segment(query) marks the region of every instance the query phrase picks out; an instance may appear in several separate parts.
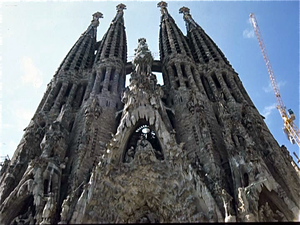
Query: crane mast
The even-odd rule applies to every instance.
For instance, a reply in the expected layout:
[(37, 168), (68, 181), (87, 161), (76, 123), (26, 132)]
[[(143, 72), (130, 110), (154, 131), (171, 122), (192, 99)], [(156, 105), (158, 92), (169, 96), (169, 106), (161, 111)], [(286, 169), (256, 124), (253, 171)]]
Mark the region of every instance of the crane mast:
[(274, 74), (264, 43), (255, 15), (252, 12), (250, 15), (250, 19), (252, 26), (254, 30), (259, 43), (260, 48), (266, 65), (271, 82), (275, 95), (277, 102), (277, 107), (282, 118), (284, 122), (284, 126), (283, 129), (286, 134), (288, 138), (293, 144), (296, 143), (300, 148), (300, 132), (295, 123), (294, 124), (295, 116), (291, 109), (288, 110), (288, 114), (287, 114), (285, 105), (284, 104), (282, 100), (276, 80)]

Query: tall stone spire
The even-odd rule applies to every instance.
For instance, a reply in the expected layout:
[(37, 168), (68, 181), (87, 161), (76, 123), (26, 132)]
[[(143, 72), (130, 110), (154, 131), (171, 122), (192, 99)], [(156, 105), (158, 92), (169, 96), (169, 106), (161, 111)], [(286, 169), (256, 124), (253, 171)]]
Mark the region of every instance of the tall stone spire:
[(179, 13), (183, 13), (184, 15), (183, 17), (186, 23), (187, 31), (191, 31), (193, 29), (197, 27), (197, 25), (195, 21), (193, 19), (190, 13), (190, 9), (186, 7), (182, 7), (179, 9)]
[[(107, 146), (107, 150), (100, 159), (99, 163), (93, 171), (90, 179), (80, 197), (81, 201), (76, 204), (74, 214), (69, 223), (89, 223), (93, 221), (100, 223), (153, 223), (198, 221), (201, 217), (207, 221), (208, 217), (202, 212), (209, 212), (211, 205), (216, 203), (209, 191), (201, 181), (198, 182), (206, 191), (205, 197), (196, 193), (193, 189), (188, 187), (192, 184), (189, 177), (198, 176), (194, 173), (183, 173), (179, 171), (190, 171), (182, 148), (183, 144), (177, 144), (173, 133), (171, 133), (167, 126), (168, 121), (163, 119), (167, 116), (165, 107), (161, 99), (163, 92), (154, 75), (151, 71), (151, 66), (153, 59), (144, 38), (140, 38), (135, 53), (133, 63), (134, 70), (131, 74), (130, 84), (125, 91), (122, 99), (125, 104), (120, 123), (115, 134)], [(221, 218), (221, 212), (217, 207), (213, 206), (216, 218)], [(98, 196), (96, 198), (88, 196)], [(163, 196), (172, 196), (171, 198)]]
[[(218, 52), (209, 38), (193, 19), (186, 7), (180, 9), (187, 24), (188, 42), (167, 10), (167, 3), (160, 2), (161, 11), (160, 42), (161, 62), (154, 61), (145, 38), (140, 38), (132, 62), (126, 66), (126, 40), (123, 11), (126, 7), (122, 4), (117, 5), (117, 12), (102, 40), (95, 44), (96, 32), (102, 13), (94, 13), (92, 22), (73, 47), (59, 70), (48, 85), (45, 93), (16, 150), (12, 159), (4, 162), (0, 171), (0, 224), (44, 224), (117, 223), (232, 222), (275, 222), (292, 221), (298, 218), (300, 205), (300, 171), (284, 146), (279, 146), (245, 91), (237, 73), (216, 54), (219, 61), (212, 57), (206, 63), (204, 57), (197, 61), (202, 53)], [(129, 86), (125, 88), (125, 69), (128, 65), (133, 67)], [(151, 70), (162, 71), (165, 85), (157, 85), (157, 79)], [(88, 56), (95, 57), (93, 45), (97, 45), (97, 57), (92, 65), (85, 67)], [(190, 56), (190, 48), (195, 56)]]
[(184, 21), (186, 22), (187, 34), (189, 40), (190, 46), (194, 46), (191, 48), (196, 63), (208, 63), (209, 61), (222, 62), (230, 66), (229, 62), (219, 48), (205, 32), (193, 19), (190, 13), (190, 9), (187, 7), (182, 7), (179, 9), (179, 13), (182, 13)]
[[(112, 21), (107, 31), (103, 37), (97, 50), (93, 70), (93, 77), (90, 82), (88, 88), (88, 93), (92, 93), (94, 95), (100, 94), (102, 96), (109, 99), (104, 100), (104, 97), (101, 101), (107, 101), (107, 105), (112, 105), (118, 109), (121, 105), (120, 98), (120, 91), (124, 88), (125, 84), (125, 66), (127, 59), (127, 45), (123, 14), (124, 16), (124, 12), (122, 11), (126, 9), (126, 5), (121, 3), (116, 6), (117, 11), (116, 15)], [(89, 97), (86, 94), (85, 98)], [(111, 96), (115, 96), (112, 99)]]
[(121, 3), (116, 6), (117, 11), (116, 15), (112, 21), (109, 28), (105, 34), (97, 51), (95, 62), (97, 64), (103, 60), (108, 58), (110, 59), (115, 58), (123, 62), (124, 63), (126, 63), (127, 55), (127, 48), (124, 21), (123, 14), (124, 16), (124, 10), (126, 9), (126, 5), (125, 5)]
[(161, 17), (160, 32), (159, 36), (160, 44), (160, 56), (162, 61), (167, 57), (174, 57), (176, 54), (176, 58), (180, 53), (183, 57), (191, 57), (190, 49), (189, 48), (184, 36), (181, 31), (177, 26), (174, 20), (168, 12), (167, 7), (167, 3), (163, 1), (162, 1), (157, 4), (157, 5), (161, 10)]
[(57, 73), (61, 72), (62, 71), (74, 70), (76, 71), (84, 69), (91, 68), (92, 65), (94, 60), (94, 53), (96, 44), (96, 40), (97, 28), (99, 25), (99, 18), (103, 18), (103, 14), (99, 12), (97, 12), (92, 15), (93, 17), (91, 23), (88, 27), (86, 31), (82, 34), (71, 49), (61, 64), (57, 71)]

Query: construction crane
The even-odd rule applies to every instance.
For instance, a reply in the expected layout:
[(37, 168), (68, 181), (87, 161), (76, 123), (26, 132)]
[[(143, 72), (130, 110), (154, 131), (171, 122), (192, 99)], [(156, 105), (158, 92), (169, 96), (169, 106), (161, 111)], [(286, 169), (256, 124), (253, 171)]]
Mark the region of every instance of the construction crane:
[(293, 144), (297, 143), (297, 144), (300, 148), (300, 132), (299, 130), (294, 122), (295, 118), (294, 112), (290, 109), (287, 110), (289, 114), (287, 114), (285, 105), (283, 103), (279, 90), (274, 74), (264, 43), (255, 15), (252, 12), (250, 15), (250, 20), (254, 30), (259, 43), (260, 48), (267, 68), (271, 82), (272, 86), (274, 90), (277, 101), (277, 108), (284, 122), (283, 130), (287, 137), (290, 141)]

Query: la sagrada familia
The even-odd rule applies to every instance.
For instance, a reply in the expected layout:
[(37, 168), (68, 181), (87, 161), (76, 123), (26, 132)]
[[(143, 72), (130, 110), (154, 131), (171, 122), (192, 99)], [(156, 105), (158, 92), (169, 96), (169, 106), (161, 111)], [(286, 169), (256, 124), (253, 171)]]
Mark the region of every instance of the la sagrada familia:
[[(154, 60), (144, 37), (138, 38), (133, 61), (127, 62), (127, 47), (124, 20), (125, 4), (117, 4), (117, 12), (101, 41), (96, 40), (97, 29), (102, 13), (96, 11), (88, 28), (79, 38), (62, 62), (51, 81), (11, 160), (5, 161), (0, 174), (0, 224), (65, 224), (88, 223), (144, 223), (189, 222), (243, 222), (294, 221), (298, 220), (300, 204), (300, 172), (286, 148), (278, 145), (245, 90), (239, 77), (217, 45), (193, 19), (187, 6), (180, 8), (188, 32), (184, 36), (167, 9), (167, 2), (158, 2), (161, 13), (159, 37), (160, 60)], [(164, 85), (158, 85), (154, 72), (162, 72)], [(125, 88), (125, 77), (130, 74), (130, 84)]]

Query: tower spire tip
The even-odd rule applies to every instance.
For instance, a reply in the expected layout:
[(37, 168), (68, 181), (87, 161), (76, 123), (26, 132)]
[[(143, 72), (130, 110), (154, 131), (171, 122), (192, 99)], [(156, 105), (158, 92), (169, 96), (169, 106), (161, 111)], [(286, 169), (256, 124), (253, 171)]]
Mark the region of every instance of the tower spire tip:
[(91, 25), (95, 27), (97, 27), (99, 24), (99, 18), (103, 18), (103, 14), (101, 12), (97, 12), (92, 15), (93, 17), (92, 22), (91, 20)]
[(117, 11), (122, 11), (127, 9), (125, 4), (121, 3), (116, 6)]
[(157, 7), (163, 8), (167, 8), (168, 5), (167, 2), (163, 1), (160, 1), (157, 5)]

